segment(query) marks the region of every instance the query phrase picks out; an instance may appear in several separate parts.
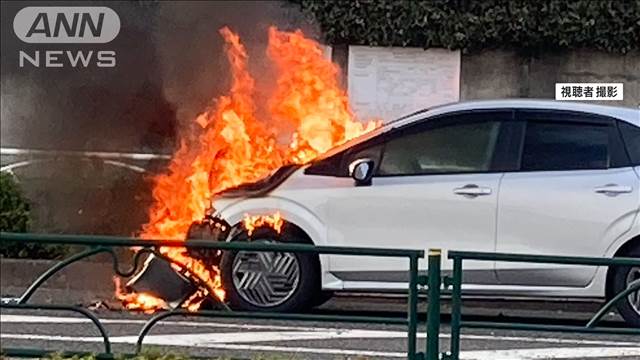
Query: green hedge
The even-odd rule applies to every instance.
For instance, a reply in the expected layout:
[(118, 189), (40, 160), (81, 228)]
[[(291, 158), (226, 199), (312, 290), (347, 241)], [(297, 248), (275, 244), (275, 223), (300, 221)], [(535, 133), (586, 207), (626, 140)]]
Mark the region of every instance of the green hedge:
[[(30, 206), (19, 186), (12, 175), (7, 173), (0, 173), (0, 231), (7, 232), (27, 232), (31, 221), (30, 216)], [(38, 244), (28, 244), (17, 242), (3, 242), (0, 243), (0, 257), (23, 258), (38, 258), (47, 259), (56, 258), (66, 253), (66, 247), (57, 245), (45, 246)]]
[(291, 0), (301, 6), (304, 13), (318, 23), (328, 43), (379, 46), (443, 47), (468, 51), (496, 48), (509, 48), (530, 53), (552, 50), (574, 48), (589, 48), (624, 53), (640, 48), (640, 0), (438, 0), (426, 1), (394, 0)]
[(0, 231), (13, 232), (26, 232), (30, 222), (30, 207), (17, 183), (11, 174), (7, 173), (0, 173)]

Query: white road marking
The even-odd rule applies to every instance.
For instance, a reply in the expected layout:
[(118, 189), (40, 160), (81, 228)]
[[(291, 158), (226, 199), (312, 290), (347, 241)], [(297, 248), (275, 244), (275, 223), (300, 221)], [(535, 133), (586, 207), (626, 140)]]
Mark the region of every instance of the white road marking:
[[(286, 332), (279, 331), (263, 332), (264, 331), (257, 332), (207, 333), (176, 334), (164, 335), (149, 335), (145, 337), (144, 343), (147, 343), (147, 339), (154, 343), (165, 343), (177, 346), (191, 346), (206, 347), (213, 344), (246, 343), (316, 340), (353, 339), (386, 338), (385, 332), (381, 331), (380, 332), (364, 330), (338, 330), (340, 331)], [(122, 336), (114, 337), (113, 342), (134, 343), (137, 341), (137, 335), (135, 336)], [(401, 338), (406, 338), (406, 334)]]
[[(406, 357), (406, 353), (396, 352), (388, 352), (364, 350), (352, 349), (317, 348), (276, 346), (221, 344), (213, 342), (209, 343), (200, 343), (188, 342), (183, 338), (178, 338), (174, 335), (151, 335), (145, 338), (145, 345), (152, 345), (194, 347), (215, 349), (222, 350), (267, 351), (294, 353), (308, 353), (332, 355), (345, 355), (379, 357), (397, 357), (401, 358)], [(35, 340), (77, 342), (101, 342), (104, 340), (100, 337), (83, 337), (61, 336), (38, 335), (24, 334), (1, 334), (0, 338), (28, 340)], [(137, 336), (124, 336), (122, 337), (111, 337), (111, 343), (136, 344)], [(210, 336), (217, 336), (220, 334), (207, 334)], [(236, 336), (244, 333), (234, 333)]]
[[(399, 352), (390, 352), (349, 349), (321, 348), (274, 346), (219, 343), (214, 339), (208, 338), (204, 340), (202, 336), (213, 337), (221, 335), (213, 332), (213, 334), (199, 334), (195, 336), (182, 334), (178, 335), (173, 334), (165, 335), (150, 335), (145, 340), (145, 344), (150, 345), (174, 346), (208, 348), (223, 350), (268, 351), (294, 353), (309, 353), (331, 355), (351, 355), (377, 357), (386, 357), (403, 358), (407, 354)], [(482, 360), (486, 359), (499, 360), (527, 360), (550, 359), (579, 359), (603, 357), (640, 357), (640, 346), (634, 347), (612, 347), (544, 348), (501, 350), (461, 351), (460, 358), (464, 360)], [(1, 338), (11, 339), (79, 342), (102, 342), (102, 337), (85, 337), (15, 334), (2, 334)], [(137, 341), (135, 336), (123, 336), (119, 337), (112, 337), (112, 343), (133, 344)], [(247, 333), (233, 333), (234, 336), (241, 336)]]
[[(156, 326), (169, 325), (191, 327), (207, 327), (248, 330), (270, 330), (273, 337), (273, 330), (279, 330), (279, 340), (260, 340), (256, 339), (245, 341), (243, 337), (232, 339), (236, 342), (285, 341), (305, 340), (309, 338), (296, 339), (296, 335), (300, 335), (305, 332), (325, 333), (324, 337), (317, 339), (346, 338), (381, 338), (398, 339), (407, 337), (406, 332), (402, 331), (374, 330), (367, 330), (321, 327), (309, 327), (266, 325), (258, 325), (217, 322), (164, 321)], [(507, 341), (573, 345), (614, 346), (637, 346), (636, 342), (576, 339), (566, 338), (533, 337), (486, 335), (462, 334), (461, 339), (468, 340)], [(24, 315), (0, 314), (0, 323), (49, 323), (58, 324), (91, 323), (87, 318), (72, 317), (38, 316)], [(126, 319), (101, 319), (102, 324), (145, 324), (148, 320)], [(450, 338), (450, 334), (441, 333), (440, 338)], [(423, 339), (427, 336), (423, 333), (419, 333), (418, 337)], [(257, 337), (259, 333), (253, 332), (251, 336)], [(216, 333), (216, 336), (224, 336), (225, 333)], [(334, 337), (327, 337), (330, 333)], [(204, 334), (208, 336), (214, 336), (211, 334)]]
[[(170, 324), (175, 326), (196, 327), (234, 328), (245, 329), (260, 329), (281, 330), (285, 331), (289, 330), (298, 331), (332, 330), (337, 328), (302, 327), (294, 326), (266, 325), (243, 324), (219, 322), (209, 322), (201, 321), (197, 322), (191, 321), (183, 321), (167, 320), (159, 322), (159, 325), (164, 324)], [(0, 314), (0, 323), (49, 323), (71, 324), (78, 323), (91, 323), (90, 319), (78, 317), (33, 316), (29, 315), (18, 315)], [(149, 320), (124, 319), (99, 319), (104, 324), (137, 324), (144, 325)]]

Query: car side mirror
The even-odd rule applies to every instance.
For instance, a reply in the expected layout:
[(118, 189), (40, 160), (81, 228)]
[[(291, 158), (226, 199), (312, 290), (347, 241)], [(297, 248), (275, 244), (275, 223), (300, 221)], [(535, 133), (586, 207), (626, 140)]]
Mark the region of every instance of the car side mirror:
[(374, 173), (375, 163), (372, 159), (366, 158), (354, 160), (349, 166), (349, 174), (354, 180), (356, 186), (367, 186), (371, 185), (371, 180)]

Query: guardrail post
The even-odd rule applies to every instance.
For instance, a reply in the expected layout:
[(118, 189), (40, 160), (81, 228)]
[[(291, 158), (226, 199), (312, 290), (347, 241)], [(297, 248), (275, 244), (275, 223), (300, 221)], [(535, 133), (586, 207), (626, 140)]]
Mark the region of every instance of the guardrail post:
[(409, 282), (408, 315), (408, 325), (407, 358), (410, 360), (415, 360), (419, 359), (417, 352), (417, 326), (418, 318), (417, 320), (418, 302), (418, 257), (415, 255), (410, 255), (409, 274), (410, 277)]
[(428, 295), (427, 318), (426, 360), (439, 360), (439, 336), (440, 322), (441, 268), (441, 249), (430, 249), (428, 253)]
[(451, 300), (451, 334), (450, 353), (447, 358), (451, 360), (459, 360), (460, 342), (461, 303), (461, 295), (462, 273), (462, 259), (454, 256), (453, 261), (452, 287)]

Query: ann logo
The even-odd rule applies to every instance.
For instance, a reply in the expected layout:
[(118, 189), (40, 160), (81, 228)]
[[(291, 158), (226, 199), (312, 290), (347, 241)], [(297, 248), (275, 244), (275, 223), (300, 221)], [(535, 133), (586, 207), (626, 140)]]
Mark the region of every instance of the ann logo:
[(112, 9), (105, 7), (27, 7), (20, 10), (15, 16), (13, 25), (16, 36), (26, 43), (107, 43), (111, 41), (118, 35), (120, 28), (120, 20), (118, 16)]
[[(17, 37), (24, 42), (32, 44), (45, 43), (69, 44), (73, 43), (88, 44), (104, 44), (114, 40), (120, 30), (120, 20), (117, 14), (111, 9), (107, 7), (77, 7), (27, 7), (20, 10), (16, 15), (13, 23), (14, 31)], [(22, 68), (26, 66), (52, 68), (62, 68), (66, 67), (85, 68), (92, 66), (103, 68), (112, 68), (116, 66), (116, 52), (102, 47), (94, 49), (79, 49), (75, 50), (63, 49), (37, 49), (18, 50), (18, 66)]]
[(97, 37), (101, 36), (105, 13), (102, 12), (98, 14), (98, 18), (95, 22), (90, 13), (72, 13), (72, 19), (67, 19), (67, 14), (63, 12), (55, 14), (55, 20), (52, 31), (47, 13), (42, 12), (37, 14), (36, 18), (25, 36), (30, 39), (34, 34), (41, 34), (48, 38), (61, 36), (61, 31), (64, 32), (64, 36), (71, 37), (84, 37), (87, 29), (91, 32), (92, 36)]

